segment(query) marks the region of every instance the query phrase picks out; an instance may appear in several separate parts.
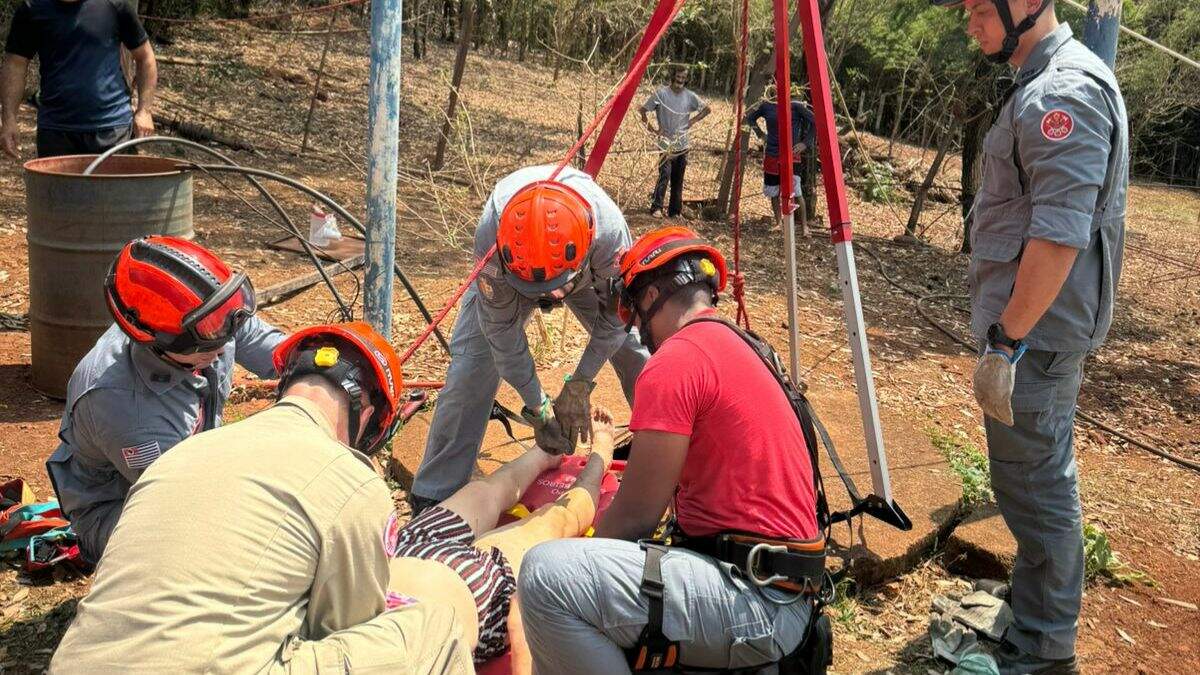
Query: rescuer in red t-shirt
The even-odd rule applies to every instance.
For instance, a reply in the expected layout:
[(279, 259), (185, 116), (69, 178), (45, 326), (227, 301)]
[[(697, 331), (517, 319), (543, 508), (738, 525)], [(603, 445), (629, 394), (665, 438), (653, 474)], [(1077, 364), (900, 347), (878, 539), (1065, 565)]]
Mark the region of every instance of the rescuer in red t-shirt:
[[(652, 355), (636, 383), (632, 421), (632, 447), (621, 488), (592, 539), (563, 540), (541, 545), (528, 554), (518, 583), (524, 622), (537, 673), (610, 673), (679, 664), (705, 668), (742, 668), (768, 664), (795, 652), (807, 634), (813, 607), (791, 590), (823, 575), (823, 550), (817, 520), (813, 470), (803, 430), (785, 392), (758, 354), (732, 326), (719, 320), (714, 306), (727, 278), (722, 254), (686, 227), (667, 227), (642, 236), (622, 258), (618, 312), (630, 327), (636, 326)], [(671, 547), (639, 546), (638, 540), (653, 535), (669, 505), (675, 518)]]

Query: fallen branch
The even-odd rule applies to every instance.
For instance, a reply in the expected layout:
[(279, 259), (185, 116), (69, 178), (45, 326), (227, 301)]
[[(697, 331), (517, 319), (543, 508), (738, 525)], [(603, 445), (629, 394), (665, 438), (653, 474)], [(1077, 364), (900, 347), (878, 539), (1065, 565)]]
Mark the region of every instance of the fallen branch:
[[(258, 305), (260, 309), (278, 304), (323, 281), (322, 275), (315, 271), (271, 286), (260, 291)], [(362, 266), (365, 262), (365, 255), (359, 255), (341, 262), (333, 262), (324, 266), (324, 270), (331, 278), (345, 272), (350, 272)]]
[(193, 59), (185, 57), (177, 57), (160, 55), (156, 57), (156, 63), (163, 64), (185, 66), (208, 67), (226, 65), (226, 62)]
[(186, 139), (202, 143), (216, 143), (235, 150), (240, 150), (252, 153), (260, 157), (265, 156), (248, 142), (222, 134), (208, 127), (183, 120), (176, 117), (158, 120), (162, 127), (169, 129)]

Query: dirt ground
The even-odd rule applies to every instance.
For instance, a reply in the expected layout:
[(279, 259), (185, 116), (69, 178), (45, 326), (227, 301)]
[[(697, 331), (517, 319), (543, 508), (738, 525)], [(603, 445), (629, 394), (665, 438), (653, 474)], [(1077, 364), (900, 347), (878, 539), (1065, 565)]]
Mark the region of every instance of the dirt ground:
[[(484, 54), (471, 55), (446, 171), (434, 173), (424, 168), (435, 144), (449, 73), (450, 51), (434, 48), (427, 59), (404, 63), (398, 260), (432, 309), (438, 308), (469, 269), (469, 242), (479, 207), (494, 179), (519, 166), (557, 160), (573, 138), (580, 109), (585, 122), (618, 77), (612, 72), (565, 73), (556, 83), (540, 63), (519, 64)], [(1199, 668), (1200, 510), (1196, 476), (1082, 423), (1076, 429), (1085, 520), (1103, 527), (1120, 557), (1153, 580), (1153, 585), (1088, 586), (1081, 620), (1079, 654), (1085, 672), (1185, 672)], [(296, 176), (362, 214), (366, 63), (365, 37), (349, 33), (334, 44), (312, 135), (314, 152), (302, 158), (284, 151), (300, 142), (316, 58), (309, 42), (236, 28), (201, 28), (176, 35), (177, 43), (159, 53), (222, 62), (217, 68), (162, 65), (162, 117), (200, 123), (258, 145), (261, 153), (229, 152), (238, 162)], [(1128, 242), (1115, 325), (1107, 345), (1089, 360), (1080, 408), (1190, 460), (1200, 459), (1200, 362), (1194, 354), (1200, 334), (1200, 277), (1179, 277), (1200, 260), (1200, 195), (1188, 191), (1133, 186), (1129, 198)], [(979, 414), (969, 390), (973, 359), (921, 317), (913, 297), (888, 283), (883, 272), (922, 296), (965, 294), (966, 258), (956, 252), (961, 238), (957, 204), (930, 203), (921, 219), (922, 245), (893, 243), (908, 217), (910, 196), (898, 190), (892, 203), (869, 204), (852, 195), (860, 282), (880, 405), (910, 417), (918, 427), (961, 433), (984, 448)], [(835, 608), (836, 672), (940, 672), (926, 638), (930, 597), (962, 585), (936, 550), (913, 571), (875, 586), (859, 589)], [(55, 445), (61, 405), (29, 389), (29, 333), (0, 331), (0, 474), (24, 476), (44, 499), (52, 494), (42, 464)], [(90, 581), (78, 578), (29, 579), (13, 568), (0, 570), (0, 672), (42, 672)], [(853, 388), (834, 258), (828, 240), (820, 235), (799, 242), (802, 354), (805, 379), (823, 386)], [(258, 289), (310, 270), (303, 259), (264, 247), (278, 232), (216, 182), (197, 176), (197, 240), (250, 271)], [(772, 226), (754, 171), (749, 171), (743, 201), (742, 262), (754, 326), (779, 346), (786, 345), (781, 233)], [(0, 162), (0, 312), (23, 313), (28, 306), (24, 189), (18, 164)], [(649, 139), (637, 124), (626, 123), (599, 181), (627, 211), (636, 234), (661, 222), (644, 214), (655, 171)], [(688, 171), (686, 198), (695, 202), (712, 198), (731, 113), (730, 101), (713, 99), (714, 114), (698, 129)], [(569, 366), (587, 339), (583, 330), (557, 312), (545, 317), (546, 335), (531, 330), (540, 367), (551, 371)], [(262, 313), (266, 319), (288, 329), (329, 318), (335, 308), (327, 290), (317, 287)], [(396, 287), (395, 344), (406, 347), (425, 325), (402, 289)], [(405, 368), (407, 379), (442, 379), (447, 359), (432, 339)], [(966, 333), (962, 299), (924, 304), (953, 332)], [(933, 152), (897, 143), (893, 163), (902, 170), (928, 166)], [(690, 221), (727, 251), (733, 245), (728, 223)], [(265, 404), (254, 398), (232, 402), (226, 417), (236, 420)], [(20, 112), (26, 153), (32, 145), (33, 111)], [(288, 211), (303, 220), (309, 202), (287, 194)], [(957, 160), (950, 162), (938, 182), (957, 185)], [(358, 295), (355, 282), (346, 274), (336, 284), (349, 298)], [(887, 141), (866, 136), (864, 144), (886, 155)]]

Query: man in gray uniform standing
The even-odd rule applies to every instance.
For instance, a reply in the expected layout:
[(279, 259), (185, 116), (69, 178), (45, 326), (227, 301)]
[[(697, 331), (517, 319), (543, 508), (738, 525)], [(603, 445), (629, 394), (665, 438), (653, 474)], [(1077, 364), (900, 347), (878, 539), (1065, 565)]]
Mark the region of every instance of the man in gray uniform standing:
[(1019, 545), (1011, 583), (1014, 620), (997, 655), (1002, 673), (1078, 673), (1074, 652), (1084, 572), (1081, 513), (1073, 446), (1073, 424), (1085, 355), (1102, 344), (1112, 322), (1114, 296), (1121, 268), (1128, 169), (1128, 132), (1125, 106), (1113, 72), (1057, 21), (1052, 0), (931, 0), (938, 5), (966, 4), (967, 30), (990, 60), (1016, 67), (1015, 82), (984, 142), (984, 178), (975, 202), (970, 277), (973, 333), (984, 347), (974, 378), (975, 395), (985, 415), (992, 483), (1000, 510)]
[[(634, 383), (649, 355), (610, 308), (610, 282), (617, 274), (617, 255), (631, 245), (631, 235), (620, 209), (589, 174), (566, 167), (551, 181), (554, 165), (522, 168), (500, 180), (486, 203), (475, 234), (475, 254), (478, 259), (496, 245), (497, 252), (482, 269), (476, 283), (464, 294), (450, 343), (451, 361), (435, 410), (423, 458), (410, 497), (415, 514), (448, 497), (469, 482), (501, 378), (517, 390), (525, 404), (521, 415), (533, 426), (538, 446), (552, 454), (571, 453), (577, 440), (587, 440), (591, 422), (590, 395), (596, 375), (607, 360), (612, 362), (628, 401), (632, 401)], [(565, 303), (587, 331), (590, 339), (575, 369), (553, 401), (542, 390), (524, 328), (535, 309), (546, 310)]]
[(230, 391), (235, 361), (263, 378), (276, 377), (271, 353), (286, 335), (256, 317), (253, 287), (244, 273), (235, 273), (210, 251), (188, 240), (154, 235), (128, 243), (114, 262), (105, 284), (106, 299), (115, 321), (73, 371), (59, 432), (61, 442), (46, 464), (61, 506), (76, 531), (84, 559), (95, 566), (102, 555), (133, 483), (158, 457), (189, 436), (219, 426), (223, 405)]

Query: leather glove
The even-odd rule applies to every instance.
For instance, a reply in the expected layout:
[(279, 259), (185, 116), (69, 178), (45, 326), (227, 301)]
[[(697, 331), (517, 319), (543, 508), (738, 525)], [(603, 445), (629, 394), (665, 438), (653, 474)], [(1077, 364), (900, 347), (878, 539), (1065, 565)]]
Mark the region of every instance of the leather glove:
[(560, 392), (553, 404), (553, 411), (562, 431), (573, 449), (579, 441), (588, 442), (590, 438), (591, 420), (590, 394), (596, 385), (591, 380), (575, 379), (568, 375)]
[(975, 396), (984, 414), (1008, 426), (1013, 426), (1014, 422), (1011, 400), (1014, 387), (1016, 364), (1025, 352), (1025, 347), (1021, 346), (1011, 357), (1005, 352), (988, 346), (977, 365), (973, 377), (973, 384)]
[(535, 443), (544, 451), (552, 455), (571, 454), (575, 448), (564, 434), (559, 423), (555, 418), (552, 404), (548, 396), (544, 395), (542, 403), (536, 411), (523, 406), (521, 413), (522, 418), (532, 426), (534, 430)]

